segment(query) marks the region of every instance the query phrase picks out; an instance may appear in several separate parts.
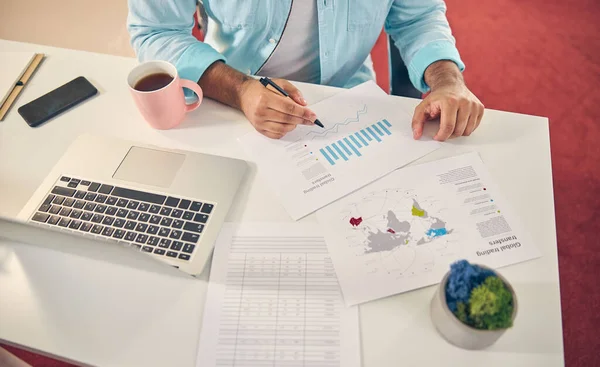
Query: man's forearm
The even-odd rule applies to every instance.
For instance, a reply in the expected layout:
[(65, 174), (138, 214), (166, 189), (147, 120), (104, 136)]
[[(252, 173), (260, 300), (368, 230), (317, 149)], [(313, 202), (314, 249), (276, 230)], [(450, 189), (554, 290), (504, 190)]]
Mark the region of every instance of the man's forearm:
[(203, 90), (205, 96), (235, 108), (240, 109), (241, 103), (240, 99), (241, 91), (245, 82), (252, 78), (230, 67), (223, 62), (217, 61), (210, 66), (203, 74), (198, 83)]
[(458, 83), (464, 84), (463, 76), (458, 67), (453, 61), (442, 60), (432, 63), (426, 70), (424, 76), (425, 81), (428, 86), (433, 89), (446, 85), (450, 85)]

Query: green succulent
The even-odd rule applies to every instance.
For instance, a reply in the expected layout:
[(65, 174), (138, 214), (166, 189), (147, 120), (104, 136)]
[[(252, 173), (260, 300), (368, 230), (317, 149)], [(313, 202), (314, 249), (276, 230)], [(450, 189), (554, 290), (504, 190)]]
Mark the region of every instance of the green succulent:
[(491, 330), (507, 328), (512, 326), (513, 300), (512, 294), (507, 288), (501, 279), (496, 276), (488, 276), (482, 284), (474, 288), (471, 292), (468, 303), (458, 302), (455, 314), (458, 319), (464, 323), (476, 328)]

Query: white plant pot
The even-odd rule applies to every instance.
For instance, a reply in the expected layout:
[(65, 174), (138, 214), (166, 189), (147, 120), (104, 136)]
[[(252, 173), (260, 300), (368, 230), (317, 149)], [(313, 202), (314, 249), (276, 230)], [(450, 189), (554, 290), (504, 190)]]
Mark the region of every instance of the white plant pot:
[[(441, 335), (450, 343), (456, 346), (464, 349), (475, 350), (483, 349), (493, 344), (502, 336), (506, 329), (490, 330), (483, 330), (474, 328), (462, 322), (452, 313), (447, 304), (446, 299), (446, 286), (450, 272), (447, 272), (435, 293), (431, 302), (431, 316), (433, 324)], [(512, 318), (513, 324), (517, 313), (517, 299), (514, 290), (508, 281), (494, 270), (498, 277), (502, 280), (512, 294), (513, 298), (513, 311)], [(488, 267), (476, 264), (477, 266), (488, 269)]]

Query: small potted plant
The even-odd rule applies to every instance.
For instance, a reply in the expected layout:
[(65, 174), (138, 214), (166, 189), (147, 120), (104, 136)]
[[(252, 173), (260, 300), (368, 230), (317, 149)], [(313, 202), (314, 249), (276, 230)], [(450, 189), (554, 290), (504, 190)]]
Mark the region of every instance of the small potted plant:
[(449, 342), (459, 347), (467, 349), (483, 349), (493, 344), (508, 328), (512, 327), (517, 311), (517, 300), (513, 289), (506, 279), (491, 269), (481, 265), (471, 264), (464, 259), (452, 264), (450, 270), (444, 277), (431, 302), (431, 315), (433, 323), (440, 334)]

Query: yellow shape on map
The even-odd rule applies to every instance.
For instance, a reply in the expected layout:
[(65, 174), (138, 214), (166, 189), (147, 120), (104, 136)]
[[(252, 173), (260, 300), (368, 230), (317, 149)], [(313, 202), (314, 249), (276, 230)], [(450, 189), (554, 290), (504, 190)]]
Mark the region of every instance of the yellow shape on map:
[(411, 211), (413, 216), (422, 217), (426, 216), (425, 215), (425, 210), (420, 210), (413, 205)]

